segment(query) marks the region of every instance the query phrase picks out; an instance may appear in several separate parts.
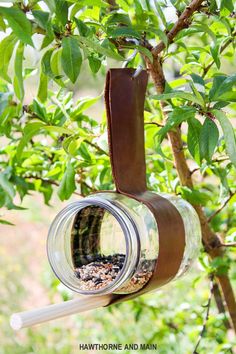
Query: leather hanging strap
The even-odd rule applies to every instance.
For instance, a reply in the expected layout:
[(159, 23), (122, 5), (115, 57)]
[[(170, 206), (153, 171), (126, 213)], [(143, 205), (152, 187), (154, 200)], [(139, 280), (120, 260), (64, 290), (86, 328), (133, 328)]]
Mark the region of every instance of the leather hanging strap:
[(147, 190), (146, 183), (146, 173), (144, 139), (144, 103), (148, 77), (147, 72), (143, 70), (136, 78), (133, 78), (134, 69), (112, 69), (108, 71), (105, 92), (105, 100), (107, 113), (108, 127), (108, 137), (112, 170), (114, 181), (118, 192), (135, 199), (145, 204), (152, 212), (157, 222), (159, 237), (159, 253), (155, 268), (152, 276), (148, 283), (139, 291), (133, 294), (127, 295), (112, 295), (112, 299), (110, 303), (118, 302), (130, 299), (161, 286), (171, 280), (178, 272), (183, 256), (185, 245), (185, 232), (182, 218), (177, 209), (167, 199), (160, 196)]
[(146, 71), (142, 71), (137, 78), (131, 78), (134, 70), (129, 68), (125, 69), (111, 69), (107, 74), (107, 78), (105, 90), (105, 99), (107, 112), (108, 130), (108, 135), (111, 161), (113, 176), (117, 191), (121, 193), (139, 193), (146, 190), (146, 171), (145, 162), (144, 139), (144, 126), (143, 111), (145, 95), (147, 84), (148, 76)]

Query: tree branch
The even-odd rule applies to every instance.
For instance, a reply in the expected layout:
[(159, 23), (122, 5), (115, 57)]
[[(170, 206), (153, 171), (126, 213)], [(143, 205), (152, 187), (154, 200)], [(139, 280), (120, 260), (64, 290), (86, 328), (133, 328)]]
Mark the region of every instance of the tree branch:
[[(183, 29), (189, 27), (189, 19), (192, 15), (200, 6), (204, 0), (193, 0), (185, 9), (178, 19), (178, 20), (173, 27), (168, 33), (167, 35), (168, 43), (171, 43), (176, 35)], [(153, 57), (157, 57), (160, 53), (165, 47), (164, 41), (160, 41), (152, 50)]]
[(230, 195), (218, 210), (215, 211), (207, 220), (208, 223), (212, 221), (211, 220), (223, 210), (230, 201), (235, 194), (236, 193), (232, 193), (231, 191)]
[(224, 324), (227, 329), (230, 329), (231, 327), (226, 315), (225, 306), (223, 301), (221, 292), (220, 291), (219, 286), (217, 282), (213, 280), (213, 293), (216, 305), (219, 313), (224, 315), (224, 319), (223, 320)]
[(198, 351), (197, 351), (201, 341), (206, 331), (206, 328), (209, 317), (211, 304), (213, 292), (213, 276), (211, 276), (210, 281), (210, 292), (209, 297), (207, 303), (204, 307), (206, 307), (206, 312), (202, 327), (202, 328), (199, 335), (197, 342), (193, 351), (193, 354), (198, 354)]
[(236, 247), (236, 242), (231, 242), (229, 243), (221, 243), (220, 247)]
[(154, 125), (158, 127), (163, 127), (163, 125), (156, 122), (144, 122), (145, 125)]
[[(181, 131), (179, 127), (174, 130), (169, 132), (168, 136), (171, 146), (174, 158), (175, 165), (181, 185), (193, 188), (193, 183), (190, 170), (187, 164), (183, 148), (183, 144), (181, 136)], [(212, 259), (216, 257), (222, 257), (224, 253), (224, 249), (221, 246), (221, 240), (218, 235), (214, 233), (210, 226), (201, 206), (199, 205), (193, 205), (199, 217), (201, 225), (202, 235), (202, 241), (206, 250)], [(156, 89), (157, 93), (163, 93), (165, 88), (165, 82), (166, 82), (162, 67), (162, 64), (158, 55), (165, 46), (161, 41), (152, 51), (154, 61), (152, 63), (146, 56), (145, 59), (147, 68), (150, 73)], [(223, 275), (218, 275), (218, 279), (220, 283), (224, 297), (230, 316), (232, 322), (231, 326), (236, 330), (236, 302), (233, 289), (227, 273)], [(188, 20), (195, 10), (197, 10), (203, 1), (197, 0), (193, 0), (182, 14), (167, 36), (171, 42), (178, 32), (185, 27), (187, 18)], [(165, 102), (160, 102), (164, 120), (168, 119), (165, 110)]]
[(190, 171), (191, 175), (192, 176), (195, 172), (200, 171), (200, 168), (194, 168), (194, 169)]

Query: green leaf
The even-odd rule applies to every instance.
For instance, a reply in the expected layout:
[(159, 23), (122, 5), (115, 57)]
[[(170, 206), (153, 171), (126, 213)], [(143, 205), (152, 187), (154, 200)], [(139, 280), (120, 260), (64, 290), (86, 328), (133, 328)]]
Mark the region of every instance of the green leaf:
[(86, 161), (89, 163), (91, 163), (92, 159), (88, 149), (85, 143), (83, 141), (80, 145), (79, 150), (78, 152), (81, 157)]
[(72, 164), (70, 163), (72, 162), (68, 162), (67, 165), (66, 169), (60, 184), (57, 192), (60, 199), (61, 200), (63, 201), (69, 199), (72, 194), (75, 190), (76, 189), (75, 180), (75, 172)]
[(52, 23), (50, 19), (50, 17), (46, 25), (46, 35), (45, 35), (42, 43), (41, 48), (42, 49), (46, 47), (51, 43), (53, 42), (54, 38), (54, 33)]
[(228, 13), (232, 13), (234, 10), (234, 5), (232, 0), (221, 0), (220, 8), (221, 12), (223, 9), (226, 9), (230, 12)]
[(203, 102), (201, 98), (201, 100), (197, 97), (190, 93), (189, 92), (179, 91), (176, 90), (169, 93), (166, 93), (158, 95), (151, 96), (152, 99), (160, 100), (164, 100), (165, 101), (171, 99), (183, 99), (197, 104), (201, 106), (202, 106)]
[(88, 97), (81, 99), (76, 103), (75, 107), (76, 108), (72, 111), (71, 116), (72, 119), (80, 114), (96, 103), (101, 97), (102, 96), (98, 96), (94, 98)]
[[(109, 7), (109, 4), (104, 1), (100, 0), (80, 0), (80, 3), (81, 7), (87, 6), (91, 7), (89, 6), (93, 7), (93, 6), (101, 8), (105, 8)], [(68, 2), (75, 2), (72, 0), (68, 0)]]
[(167, 22), (165, 16), (159, 3), (158, 4), (159, 0), (154, 0), (154, 4), (159, 15), (165, 28), (167, 28)]
[(75, 18), (74, 19), (74, 20), (78, 29), (80, 35), (85, 37), (89, 35), (90, 31), (90, 29), (82, 20)]
[(32, 30), (30, 21), (27, 18), (24, 12), (17, 8), (13, 7), (5, 8), (7, 7), (0, 7), (0, 12), (7, 20), (9, 25), (12, 29), (16, 36), (23, 42), (32, 46), (34, 46), (32, 40)]
[(42, 128), (43, 124), (44, 123), (39, 122), (35, 122), (33, 123), (28, 123), (25, 127), (23, 131), (23, 135), (17, 147), (16, 154), (16, 159), (19, 161), (21, 157), (23, 150), (28, 143), (35, 134)]
[(56, 17), (63, 26), (65, 26), (68, 20), (68, 6), (67, 1), (61, 0), (54, 0), (56, 6), (55, 9)]
[(218, 69), (219, 69), (221, 65), (220, 56), (220, 45), (216, 43), (213, 43), (210, 47), (210, 51), (214, 61)]
[(11, 94), (9, 92), (5, 93), (0, 92), (0, 116), (2, 115), (5, 109), (8, 106), (9, 102), (10, 97), (11, 99)]
[(54, 80), (59, 86), (64, 87), (65, 87), (65, 85), (61, 78), (63, 77), (62, 73), (61, 62), (61, 58), (62, 48), (56, 50), (55, 51), (54, 49), (53, 54), (50, 60), (50, 64), (54, 79)]
[(140, 45), (134, 47), (137, 48), (139, 52), (143, 54), (149, 59), (152, 64), (153, 62), (153, 58), (152, 54), (150, 50), (142, 46), (138, 46)]
[(151, 30), (156, 34), (159, 36), (158, 37), (162, 40), (166, 47), (168, 47), (168, 38), (165, 32), (159, 29), (155, 29)]
[(90, 70), (91, 68), (92, 73), (96, 74), (99, 70), (101, 66), (101, 60), (97, 58), (93, 55), (90, 55), (88, 58), (89, 64)]
[(110, 171), (109, 167), (104, 167), (101, 172), (99, 176), (99, 181), (102, 186), (103, 183), (105, 178)]
[(184, 186), (179, 186), (178, 188), (178, 192), (180, 191), (181, 194), (183, 198), (190, 202), (193, 205), (206, 205), (210, 198), (208, 193), (202, 192), (198, 190), (189, 188)]
[(134, 0), (135, 12), (136, 17), (141, 20), (142, 16), (143, 18), (144, 13), (143, 8), (139, 1), (138, 0)]
[(195, 109), (189, 107), (185, 107), (181, 108), (180, 107), (176, 107), (169, 115), (167, 120), (165, 126), (160, 129), (157, 134), (158, 138), (158, 142), (161, 143), (167, 133), (174, 128), (180, 124), (184, 121), (186, 121), (189, 119), (194, 118), (195, 114)]
[(49, 132), (54, 132), (62, 134), (67, 134), (67, 135), (75, 133), (74, 132), (74, 131), (64, 127), (56, 126), (48, 126), (50, 125), (46, 126), (45, 125), (41, 128)]
[(41, 70), (40, 74), (39, 83), (37, 94), (37, 98), (43, 103), (47, 100), (48, 90), (48, 77), (44, 74), (42, 70)]
[(234, 130), (232, 125), (230, 121), (227, 117), (222, 111), (218, 110), (213, 110), (212, 113), (214, 114), (216, 118), (219, 122), (223, 131), (226, 148), (226, 151), (231, 161), (234, 165), (236, 168), (236, 143)]
[(53, 72), (52, 73), (51, 64), (51, 59), (54, 49), (52, 48), (45, 52), (45, 53), (42, 58), (41, 63), (42, 72), (47, 76), (53, 79), (55, 78), (55, 76)]
[(0, 15), (0, 27), (1, 31), (5, 32), (6, 30), (6, 24), (5, 23), (2, 15)]
[(206, 118), (202, 127), (200, 134), (200, 151), (201, 159), (205, 159), (209, 162), (211, 161), (212, 157), (213, 154), (217, 145), (219, 137), (219, 133), (217, 125), (209, 118)]
[[(220, 75), (215, 76), (213, 80), (213, 84), (211, 89), (209, 93), (209, 100), (212, 101), (223, 100), (227, 101), (226, 95), (232, 93), (232, 88), (236, 83), (236, 74), (234, 74), (230, 76)], [(235, 91), (233, 94), (235, 95)]]
[[(63, 127), (57, 126), (53, 126), (45, 125), (44, 123), (40, 122), (35, 122), (31, 123), (28, 123), (25, 127), (23, 131), (23, 135), (17, 148), (16, 155), (16, 159), (19, 161), (21, 157), (23, 150), (28, 143), (32, 138), (35, 135), (44, 131), (50, 132), (54, 133), (65, 134), (69, 135), (74, 133), (75, 132), (71, 130)], [(37, 104), (37, 109), (41, 109), (39, 103), (35, 100)]]
[(79, 153), (78, 150), (80, 148), (81, 144), (84, 140), (86, 138), (81, 137), (77, 138), (74, 136), (69, 136), (63, 143), (63, 147), (66, 153), (77, 158)]
[(188, 148), (190, 153), (198, 164), (200, 165), (201, 160), (200, 155), (200, 147), (199, 143), (200, 133), (202, 126), (200, 122), (196, 119), (195, 118), (191, 118), (189, 119), (188, 120), (188, 131), (187, 140)]
[(14, 89), (15, 94), (17, 98), (21, 101), (23, 100), (24, 96), (23, 74), (23, 69), (24, 49), (24, 45), (21, 41), (18, 45), (16, 52), (14, 66), (15, 74), (13, 83)]
[(0, 224), (9, 225), (10, 226), (14, 226), (14, 224), (6, 220), (0, 219)]
[(36, 114), (36, 116), (46, 122), (47, 122), (47, 112), (45, 106), (42, 104), (36, 99), (34, 99), (32, 104), (31, 107), (32, 111)]
[(65, 73), (72, 83), (76, 83), (75, 82), (79, 75), (82, 62), (82, 57), (79, 46), (78, 41), (73, 37), (64, 37), (62, 41), (62, 57), (61, 55), (62, 66)]
[(193, 26), (193, 27), (199, 31), (199, 32), (203, 32), (208, 34), (212, 39), (215, 44), (217, 41), (217, 39), (214, 33), (209, 27), (209, 26), (203, 23), (199, 23)]
[(54, 13), (56, 9), (56, 7), (55, 0), (44, 0), (44, 1), (47, 5), (51, 13)]
[(39, 26), (44, 29), (47, 30), (47, 26), (50, 14), (48, 13), (50, 12), (47, 12), (39, 10), (33, 10), (32, 13), (35, 19), (36, 23), (38, 23)]
[(195, 95), (201, 104), (202, 107), (205, 107), (205, 103), (204, 99), (202, 95), (197, 89), (193, 83), (194, 82), (190, 82), (190, 86), (192, 90), (194, 95)]
[(9, 82), (11, 82), (11, 80), (9, 76), (8, 75), (8, 69), (10, 60), (13, 53), (14, 48), (17, 41), (17, 37), (14, 34), (10, 34), (10, 35), (6, 37), (1, 41), (0, 46), (0, 76), (4, 79)]
[(130, 9), (129, 4), (124, 0), (116, 0), (116, 2), (124, 11), (128, 12)]
[(106, 22), (106, 26), (111, 25), (115, 26), (119, 25), (123, 25), (129, 27), (133, 26), (132, 25), (131, 21), (128, 14), (122, 13), (112, 13), (108, 18)]
[(227, 257), (218, 256), (213, 259), (210, 264), (211, 268), (211, 272), (214, 272), (214, 274), (219, 275), (226, 275), (229, 271), (231, 264), (230, 266), (230, 262), (231, 260)]
[(193, 73), (190, 75), (194, 83), (198, 84), (204, 87), (205, 86), (205, 82), (201, 76)]
[(216, 0), (212, 0), (210, 3), (209, 9), (211, 13), (212, 12), (216, 11), (218, 7), (217, 4)]
[(43, 193), (44, 199), (44, 203), (47, 205), (49, 205), (49, 200), (50, 202), (53, 193), (53, 189), (51, 184), (50, 184), (45, 181), (46, 182), (43, 182), (40, 188), (40, 192)]
[(78, 39), (81, 44), (87, 47), (91, 50), (96, 53), (98, 53), (111, 58), (116, 59), (114, 60), (124, 61), (124, 58), (120, 55), (112, 50), (108, 48), (103, 47), (100, 43), (94, 41), (82, 36), (79, 36)]
[(1, 187), (4, 191), (10, 198), (11, 199), (13, 199), (15, 195), (15, 190), (12, 183), (9, 181), (9, 177), (6, 172), (1, 172), (0, 175), (0, 185)]
[(125, 37), (131, 37), (135, 38), (140, 39), (140, 34), (132, 28), (130, 27), (123, 26), (115, 29), (111, 30), (108, 31), (108, 35), (110, 38)]

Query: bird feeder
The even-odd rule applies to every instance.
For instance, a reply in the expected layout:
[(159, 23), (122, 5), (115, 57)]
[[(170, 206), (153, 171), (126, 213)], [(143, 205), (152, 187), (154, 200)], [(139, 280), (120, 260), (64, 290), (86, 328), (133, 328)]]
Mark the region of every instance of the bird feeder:
[(52, 224), (49, 232), (47, 249), (49, 261), (53, 270), (62, 283), (75, 292), (85, 295), (110, 295), (109, 304), (130, 299), (147, 292), (152, 291), (177, 278), (189, 268), (199, 252), (201, 235), (199, 219), (193, 207), (186, 201), (178, 197), (166, 194), (158, 194), (147, 189), (144, 142), (144, 102), (148, 76), (145, 70), (134, 77), (134, 69), (112, 69), (108, 72), (105, 91), (105, 98), (108, 126), (108, 137), (112, 170), (116, 191), (107, 191), (96, 193), (69, 205), (58, 214)]

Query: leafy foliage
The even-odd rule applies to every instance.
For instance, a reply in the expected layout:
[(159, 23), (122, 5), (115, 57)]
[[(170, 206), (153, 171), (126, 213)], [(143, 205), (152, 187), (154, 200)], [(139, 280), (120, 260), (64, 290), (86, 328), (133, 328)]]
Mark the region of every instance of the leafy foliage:
[[(157, 96), (153, 83), (149, 82), (147, 99), (145, 105), (145, 126), (147, 157), (147, 177), (149, 186), (156, 191), (177, 193), (196, 205), (203, 205), (208, 216), (212, 215), (236, 190), (236, 147), (233, 114), (236, 104), (234, 51), (235, 47), (234, 1), (215, 1), (203, 2), (203, 6), (193, 16), (191, 25), (187, 26), (178, 33), (173, 43), (168, 43), (167, 35), (174, 25), (176, 18), (184, 9), (188, 1), (167, 1), (117, 0), (114, 7), (104, 0), (68, 1), (8, 1), (0, 7), (0, 28), (1, 32), (0, 53), (0, 131), (2, 138), (0, 168), (0, 205), (10, 209), (21, 208), (18, 201), (33, 191), (41, 193), (48, 205), (55, 190), (61, 200), (69, 199), (73, 193), (85, 195), (95, 190), (113, 189), (106, 137), (106, 124), (101, 112), (100, 118), (93, 112), (101, 110), (101, 95), (105, 72), (108, 66), (121, 66), (135, 47), (138, 53), (129, 66), (144, 65), (144, 57), (153, 58), (149, 47), (162, 40), (165, 46), (161, 59), (165, 70), (170, 74), (163, 94)], [(197, 185), (194, 189), (180, 186), (173, 164), (173, 156), (165, 138), (168, 132), (182, 126), (185, 153), (195, 174)], [(235, 207), (236, 199), (232, 198), (226, 208), (211, 219), (212, 228), (225, 239), (235, 233)], [(94, 92), (95, 85), (98, 97), (78, 97), (83, 90)], [(168, 119), (164, 123), (161, 112), (160, 100), (164, 101)], [(37, 83), (37, 93), (30, 94), (30, 79)], [(214, 265), (205, 266), (206, 274), (219, 266)], [(137, 38), (140, 43), (136, 46), (126, 38)], [(229, 250), (228, 257), (230, 265), (235, 256)]]

